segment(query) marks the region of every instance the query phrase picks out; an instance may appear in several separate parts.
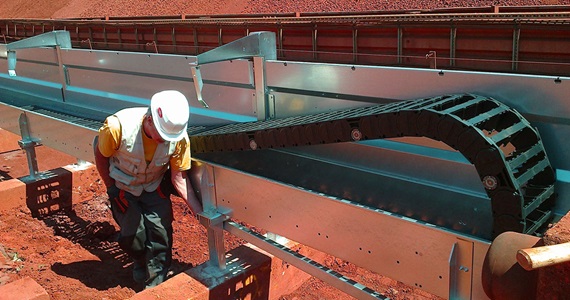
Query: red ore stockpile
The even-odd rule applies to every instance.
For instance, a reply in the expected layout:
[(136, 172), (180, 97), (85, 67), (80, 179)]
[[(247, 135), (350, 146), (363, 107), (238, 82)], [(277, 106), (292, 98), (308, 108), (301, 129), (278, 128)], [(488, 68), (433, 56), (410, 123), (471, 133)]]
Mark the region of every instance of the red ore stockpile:
[(478, 0), (469, 1), (465, 0), (458, 1), (444, 0), (398, 0), (394, 1), (380, 0), (346, 0), (342, 1), (330, 0), (296, 1), (270, 0), (196, 0), (192, 1), (182, 0), (140, 0), (136, 1), (128, 0), (62, 0), (42, 1), (20, 0), (4, 0), (0, 5), (0, 18), (93, 18), (109, 16), (152, 16), (175, 15), (206, 15), (229, 14), (261, 14), (305, 12), (346, 12), (369, 11), (390, 11), (424, 9), (437, 9), (459, 7), (519, 6), (560, 5), (570, 5), (570, 0), (502, 0), (498, 1)]

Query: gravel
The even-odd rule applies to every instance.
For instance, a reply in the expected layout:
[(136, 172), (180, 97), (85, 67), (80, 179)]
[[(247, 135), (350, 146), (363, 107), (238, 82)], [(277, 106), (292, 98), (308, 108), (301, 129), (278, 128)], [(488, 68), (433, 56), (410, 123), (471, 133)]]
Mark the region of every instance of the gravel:
[[(258, 13), (269, 14), (274, 13), (317, 12), (344, 12), (399, 10), (430, 9), (458, 7), (522, 6), (557, 5), (570, 5), (570, 0), (505, 0), (493, 1), (475, 0), (471, 1), (465, 0), (456, 1), (448, 0), (398, 0), (394, 1), (384, 0), (346, 0), (342, 1), (328, 0), (297, 1), (271, 0), (166, 0), (99, 0), (94, 6), (93, 1), (85, 0), (70, 0), (68, 6), (75, 7), (74, 12), (65, 9), (55, 13), (52, 17), (90, 17), (113, 16), (138, 16), (183, 15), (203, 14), (207, 15), (244, 13), (249, 14)], [(62, 16), (60, 12), (67, 12), (67, 16)]]

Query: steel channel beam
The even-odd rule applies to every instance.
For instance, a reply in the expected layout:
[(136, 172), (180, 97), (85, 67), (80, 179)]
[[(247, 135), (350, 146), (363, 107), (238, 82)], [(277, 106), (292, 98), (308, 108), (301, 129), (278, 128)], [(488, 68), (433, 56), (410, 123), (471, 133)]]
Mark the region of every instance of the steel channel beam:
[[(453, 161), (453, 154), (442, 149), (437, 155), (435, 150), (430, 154), (442, 156), (438, 159), (423, 155), (430, 151), (421, 147), (386, 141), (377, 141), (364, 144), (347, 143), (343, 144), (286, 148), (282, 150), (274, 150), (227, 153), (222, 155), (208, 154), (194, 154), (197, 158), (269, 179), (280, 181), (309, 190), (319, 191), (331, 196), (342, 197), (357, 203), (398, 213), (411, 218), (424, 220), (461, 233), (474, 235), (490, 240), (492, 236), (492, 220), (490, 199), (486, 196), (473, 166), (465, 162)], [(427, 195), (437, 195), (437, 202)], [(390, 197), (380, 197), (375, 195), (393, 195)]]
[[(229, 217), (255, 226), (348, 261), (372, 271), (417, 287), (442, 297), (449, 297), (451, 292), (466, 295), (471, 299), (487, 299), (482, 289), (480, 278), (484, 256), (489, 246), (488, 242), (466, 236), (459, 236), (435, 225), (427, 224), (377, 209), (373, 209), (341, 199), (328, 197), (264, 178), (230, 169), (203, 161), (204, 165), (213, 166), (214, 170), (216, 202), (221, 211), (230, 211)], [(453, 251), (459, 251), (458, 261), (453, 265), (448, 259)], [(456, 268), (461, 268), (460, 276), (454, 273)], [(456, 285), (449, 286), (453, 275)]]
[(20, 131), (18, 122), (20, 114), (25, 113), (28, 120), (29, 132), (29, 136), (36, 138), (44, 145), (75, 157), (85, 161), (94, 162), (93, 151), (93, 139), (97, 132), (96, 130), (79, 126), (77, 125), (13, 106), (0, 102), (0, 127), (20, 136)]

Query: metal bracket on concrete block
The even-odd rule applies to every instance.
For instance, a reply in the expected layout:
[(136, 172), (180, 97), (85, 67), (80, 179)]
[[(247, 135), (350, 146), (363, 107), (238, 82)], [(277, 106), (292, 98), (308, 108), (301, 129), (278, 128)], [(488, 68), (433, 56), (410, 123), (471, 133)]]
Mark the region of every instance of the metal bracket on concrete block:
[(222, 271), (226, 268), (225, 249), (224, 244), (223, 227), (223, 223), (230, 218), (217, 212), (204, 212), (197, 215), (201, 224), (207, 228), (208, 244), (210, 257), (210, 261), (213, 265), (217, 265)]
[(29, 170), (30, 173), (28, 177), (31, 179), (36, 179), (39, 171), (36, 156), (35, 147), (41, 145), (40, 139), (32, 137), (27, 116), (25, 113), (22, 113), (19, 118), (19, 123), (22, 140), (18, 141), (19, 146), (26, 152)]
[(197, 181), (193, 182), (193, 186), (198, 186), (203, 208), (203, 212), (198, 214), (198, 219), (202, 225), (206, 227), (207, 231), (210, 260), (211, 263), (218, 266), (223, 271), (226, 267), (225, 252), (223, 230), (224, 222), (229, 219), (228, 214), (231, 212), (220, 213), (216, 204), (216, 193), (214, 181), (214, 169), (210, 166), (197, 166), (192, 168), (197, 176)]

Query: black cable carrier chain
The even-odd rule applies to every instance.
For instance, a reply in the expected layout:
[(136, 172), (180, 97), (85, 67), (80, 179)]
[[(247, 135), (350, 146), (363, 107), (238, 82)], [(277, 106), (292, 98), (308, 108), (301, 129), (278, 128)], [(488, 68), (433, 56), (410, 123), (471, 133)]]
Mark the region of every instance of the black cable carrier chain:
[(548, 222), (553, 215), (551, 210), (555, 201), (554, 185), (555, 173), (549, 161), (538, 132), (518, 112), (491, 98), (470, 94), (459, 94), (442, 96), (327, 112), (312, 115), (225, 125), (212, 129), (190, 128), (192, 153), (236, 151), (289, 147), (403, 137), (426, 137), (443, 142), (464, 155), (475, 167), (491, 201), (494, 224), (493, 231), (494, 237), (505, 231), (512, 231), (530, 234), (534, 233)]
[[(440, 141), (463, 154), (475, 167), (491, 201), (493, 220), (493, 237), (505, 231), (512, 231), (533, 234), (551, 219), (556, 196), (554, 192), (555, 172), (551, 166), (538, 132), (518, 112), (491, 98), (468, 94), (442, 96), (327, 112), (311, 115), (244, 123), (229, 124), (217, 127), (193, 126), (188, 129), (193, 153), (236, 151), (290, 147), (410, 136), (425, 137)], [(99, 121), (83, 118), (35, 106), (21, 106), (22, 108), (96, 130), (103, 124)]]

